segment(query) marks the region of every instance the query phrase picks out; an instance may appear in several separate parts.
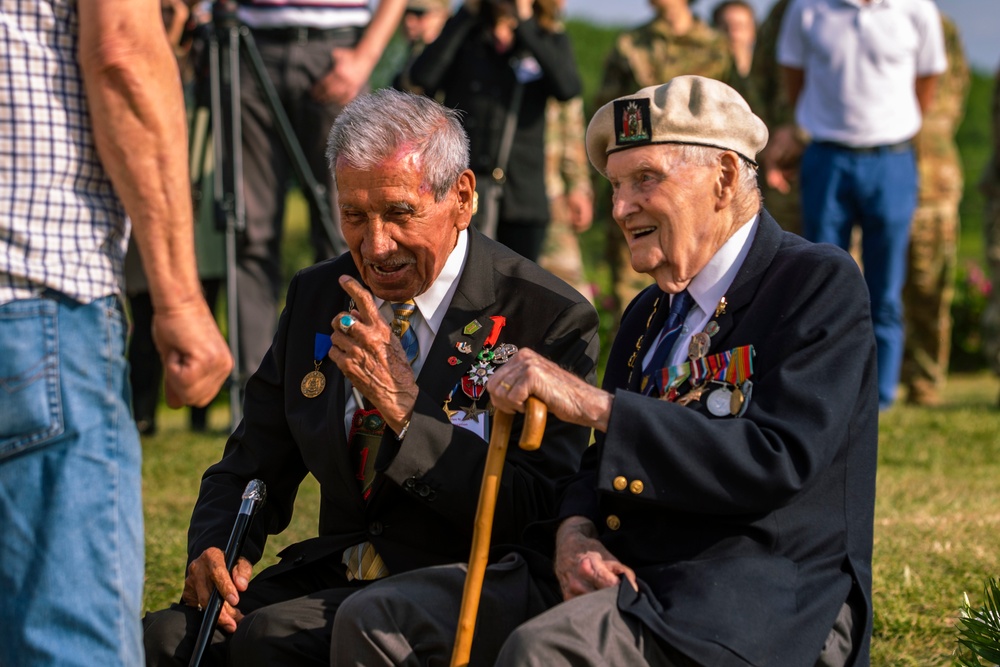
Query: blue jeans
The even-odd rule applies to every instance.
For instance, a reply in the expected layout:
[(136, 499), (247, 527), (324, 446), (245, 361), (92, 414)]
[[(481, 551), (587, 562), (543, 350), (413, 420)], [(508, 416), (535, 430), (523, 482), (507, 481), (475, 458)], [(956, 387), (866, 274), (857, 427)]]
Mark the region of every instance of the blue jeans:
[(141, 492), (141, 447), (131, 416), (125, 356), (126, 320), (117, 298), (106, 297), (85, 306), (53, 292), (41, 297), (0, 305), (0, 667), (27, 665), (139, 665), (143, 663), (140, 620), (144, 564)]
[(887, 408), (894, 402), (900, 374), (904, 344), (902, 290), (905, 282), (910, 227), (917, 201), (918, 176), (912, 149), (889, 148), (859, 152), (815, 142), (805, 152), (801, 166), (801, 186), (804, 236), (811, 241), (832, 243), (849, 250), (853, 225), (860, 225), (862, 232), (862, 260), (865, 278), (870, 294), (873, 323), (877, 347), (879, 408)]

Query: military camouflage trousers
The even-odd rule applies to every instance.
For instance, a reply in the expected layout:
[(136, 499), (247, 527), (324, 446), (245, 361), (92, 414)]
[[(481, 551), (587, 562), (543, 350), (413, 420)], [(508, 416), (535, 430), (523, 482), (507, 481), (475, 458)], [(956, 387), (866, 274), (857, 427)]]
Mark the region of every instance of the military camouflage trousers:
[(906, 283), (903, 292), (905, 338), (902, 380), (909, 392), (908, 399), (911, 403), (926, 404), (936, 403), (947, 374), (952, 332), (951, 307), (955, 292), (954, 285), (957, 261), (957, 241), (959, 228), (958, 201), (922, 203), (916, 209), (911, 229)]

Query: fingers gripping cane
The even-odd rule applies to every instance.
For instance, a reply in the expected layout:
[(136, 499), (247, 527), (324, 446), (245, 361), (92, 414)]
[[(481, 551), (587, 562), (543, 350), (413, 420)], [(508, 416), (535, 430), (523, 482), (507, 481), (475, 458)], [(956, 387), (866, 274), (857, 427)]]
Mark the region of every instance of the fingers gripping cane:
[[(512, 427), (513, 414), (497, 411), (494, 417), (489, 446), (475, 518), (472, 546), (464, 589), (457, 632), (450, 667), (465, 667), (469, 663), (471, 647), (489, 552), (493, 520), (500, 480)], [(530, 396), (526, 404), (524, 426), (519, 445), (521, 449), (531, 451), (540, 448), (546, 421), (547, 409), (543, 401)]]
[[(240, 508), (225, 550), (226, 570), (231, 573), (242, 551), (254, 515), (264, 505), (266, 498), (266, 488), (263, 482), (255, 479), (249, 482), (244, 491)], [(222, 606), (222, 599), (217, 589), (213, 589), (205, 609), (194, 650), (188, 667), (198, 667), (218, 621)]]

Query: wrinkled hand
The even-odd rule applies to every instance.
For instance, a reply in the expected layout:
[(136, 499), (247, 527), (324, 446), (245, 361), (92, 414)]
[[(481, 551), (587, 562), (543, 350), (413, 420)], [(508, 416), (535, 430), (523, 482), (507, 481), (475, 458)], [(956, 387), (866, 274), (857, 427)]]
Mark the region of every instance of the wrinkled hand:
[(366, 59), (360, 56), (356, 49), (336, 47), (331, 50), (332, 64), (331, 69), (313, 85), (310, 92), (313, 98), (323, 104), (336, 104), (344, 106), (354, 99), (362, 90), (369, 78), (373, 67)]
[(788, 193), (791, 188), (790, 182), (794, 179), (805, 146), (800, 142), (795, 133), (795, 126), (786, 125), (778, 128), (771, 134), (767, 145), (761, 155), (761, 165), (764, 172), (764, 177), (768, 186), (784, 194)]
[(495, 371), (488, 381), (488, 387), (494, 407), (499, 410), (511, 413), (524, 412), (526, 399), (532, 395), (544, 402), (550, 413), (565, 422), (606, 430), (613, 396), (593, 386), (530, 349), (521, 349), (506, 363)]
[(213, 400), (233, 368), (233, 361), (227, 345), (207, 304), (202, 300), (167, 310), (154, 311), (152, 326), (154, 342), (162, 360), (164, 369), (166, 399), (169, 406), (176, 409), (184, 405), (203, 407)]
[(566, 197), (566, 203), (570, 222), (573, 229), (577, 234), (587, 231), (591, 227), (593, 219), (593, 200), (589, 193), (578, 191), (571, 191)]
[(338, 322), (343, 312), (334, 317), (329, 357), (352, 383), (355, 388), (377, 408), (389, 426), (398, 433), (411, 414), (416, 403), (418, 390), (411, 366), (399, 340), (380, 316), (372, 295), (356, 279), (342, 275), (340, 284), (354, 300), (357, 308), (351, 314), (358, 320), (347, 333), (342, 332)]
[(635, 572), (616, 558), (596, 539), (597, 533), (596, 528), (592, 522), (582, 517), (570, 517), (561, 524), (556, 535), (555, 564), (555, 572), (559, 581), (564, 600), (569, 600), (575, 597), (620, 584), (620, 576), (624, 576), (637, 591)]
[(223, 600), (222, 606), (217, 626), (228, 633), (233, 633), (244, 615), (235, 607), (239, 602), (239, 594), (247, 589), (252, 572), (252, 565), (244, 558), (239, 558), (232, 572), (226, 571), (224, 551), (214, 547), (207, 549), (189, 565), (181, 598), (185, 604), (201, 609), (206, 606), (213, 590), (218, 590)]

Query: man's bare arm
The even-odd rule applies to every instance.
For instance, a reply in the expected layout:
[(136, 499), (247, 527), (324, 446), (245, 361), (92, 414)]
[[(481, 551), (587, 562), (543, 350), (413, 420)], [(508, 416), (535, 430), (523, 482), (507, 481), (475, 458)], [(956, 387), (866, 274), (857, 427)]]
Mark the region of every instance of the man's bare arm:
[(193, 211), (187, 165), (186, 117), (178, 68), (163, 27), (158, 0), (79, 0), (80, 32), (79, 59), (85, 86), (97, 152), (131, 220), (134, 238), (142, 257), (154, 309), (154, 335), (165, 367), (168, 402), (175, 408), (182, 404), (204, 405), (213, 398), (232, 367), (232, 358), (202, 295), (194, 254)]

